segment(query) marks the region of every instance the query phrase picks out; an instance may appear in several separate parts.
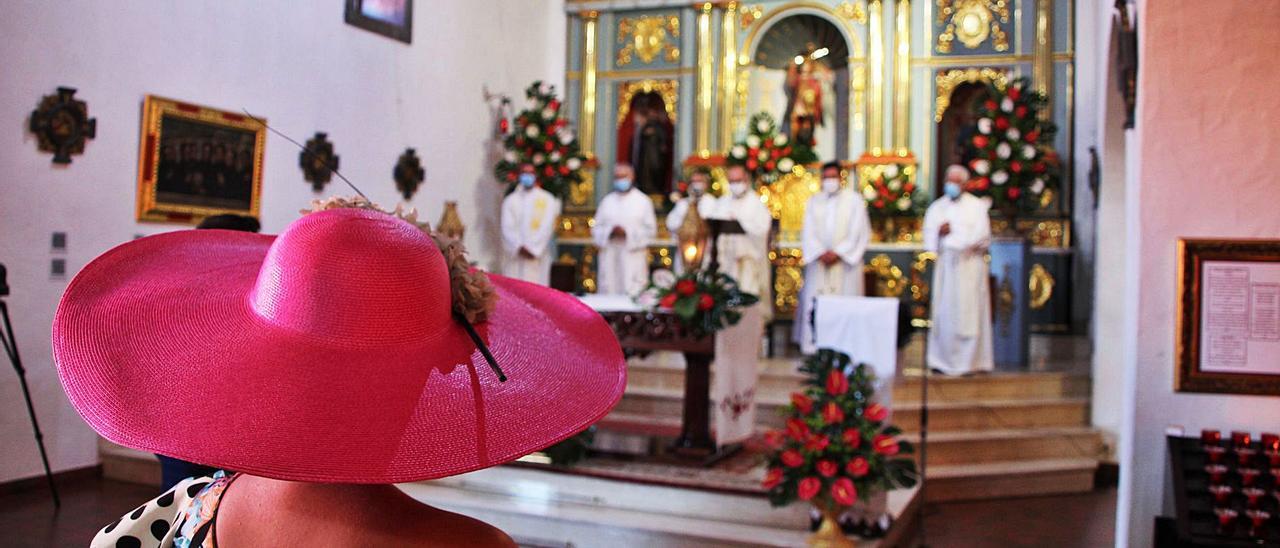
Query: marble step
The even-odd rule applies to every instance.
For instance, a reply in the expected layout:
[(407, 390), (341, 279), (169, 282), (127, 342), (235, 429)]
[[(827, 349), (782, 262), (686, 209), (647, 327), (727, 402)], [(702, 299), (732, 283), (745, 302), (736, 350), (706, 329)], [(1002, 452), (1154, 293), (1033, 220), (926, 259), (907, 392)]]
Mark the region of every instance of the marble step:
[(927, 469), (925, 496), (927, 502), (938, 502), (962, 500), (982, 500), (1012, 497), (1084, 493), (1092, 491), (1098, 460), (1089, 458), (1046, 459), (932, 466)]
[[(948, 402), (930, 400), (930, 427), (932, 431), (954, 431), (958, 430), (1080, 426), (1088, 423), (1089, 402), (1087, 398), (1047, 398)], [(656, 419), (680, 418), (683, 410), (683, 390), (677, 389), (629, 386), (614, 412), (636, 417), (650, 416)], [(770, 428), (780, 428), (784, 422), (782, 408), (789, 403), (788, 395), (762, 393), (757, 396), (757, 424)], [(906, 431), (919, 430), (921, 406), (917, 399), (903, 402), (895, 401), (893, 422)]]
[[(990, 464), (994, 463), (1051, 459), (1091, 459), (1096, 460), (1102, 456), (1103, 442), (1100, 433), (1089, 427), (1078, 426), (1074, 427), (1063, 427), (944, 432), (929, 432), (927, 458), (930, 466)], [(919, 444), (920, 438), (919, 433), (907, 433), (902, 438), (917, 445), (916, 458), (920, 458)]]

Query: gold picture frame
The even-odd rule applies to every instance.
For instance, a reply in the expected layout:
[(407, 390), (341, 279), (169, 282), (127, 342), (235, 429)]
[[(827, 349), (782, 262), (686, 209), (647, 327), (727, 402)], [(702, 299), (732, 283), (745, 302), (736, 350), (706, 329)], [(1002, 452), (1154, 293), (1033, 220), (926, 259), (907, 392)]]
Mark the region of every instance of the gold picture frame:
[(263, 162), (266, 134), (265, 120), (259, 121), (246, 115), (149, 95), (144, 99), (140, 142), (137, 209), (137, 221), (195, 224), (205, 217), (220, 214), (259, 216)]
[[(1266, 276), (1280, 270), (1280, 240), (1244, 239), (1180, 239), (1178, 243), (1177, 316), (1175, 391), (1186, 392), (1256, 395), (1280, 395), (1280, 368), (1266, 363), (1279, 359), (1269, 345), (1280, 344), (1280, 329), (1274, 320), (1280, 317), (1280, 285)], [(1212, 281), (1212, 294), (1207, 300), (1204, 293), (1209, 284), (1205, 271), (1207, 262), (1216, 271), (1236, 273), (1236, 279), (1224, 276)], [(1206, 306), (1212, 307), (1212, 326), (1203, 326)], [(1222, 361), (1239, 360), (1239, 368), (1221, 367)], [(1240, 309), (1244, 310), (1243, 333), (1230, 327), (1240, 325)], [(1211, 341), (1209, 351), (1204, 348), (1206, 339)], [(1219, 344), (1215, 336), (1230, 340)]]

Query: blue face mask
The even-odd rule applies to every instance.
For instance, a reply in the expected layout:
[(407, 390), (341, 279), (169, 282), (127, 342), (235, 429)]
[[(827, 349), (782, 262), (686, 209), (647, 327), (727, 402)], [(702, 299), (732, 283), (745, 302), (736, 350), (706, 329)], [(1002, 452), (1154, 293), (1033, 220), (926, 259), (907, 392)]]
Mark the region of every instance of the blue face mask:
[(526, 188), (530, 188), (534, 186), (536, 182), (536, 175), (529, 173), (520, 173), (518, 179), (519, 183), (521, 187)]
[(944, 185), (944, 192), (947, 197), (952, 199), (956, 199), (960, 196), (962, 192), (962, 188), (958, 183), (950, 182), (946, 182)]
[(623, 192), (629, 191), (633, 183), (628, 179), (615, 179), (613, 183), (613, 187), (616, 191)]

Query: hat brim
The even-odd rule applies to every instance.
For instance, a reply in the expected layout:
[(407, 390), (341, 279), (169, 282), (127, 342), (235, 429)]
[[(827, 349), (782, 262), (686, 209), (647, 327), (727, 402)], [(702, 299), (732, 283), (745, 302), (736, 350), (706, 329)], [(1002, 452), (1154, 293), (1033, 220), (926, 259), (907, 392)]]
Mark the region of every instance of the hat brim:
[(450, 476), (509, 461), (577, 434), (604, 416), (622, 396), (626, 379), (624, 358), (615, 336), (600, 316), (575, 298), (555, 290), (499, 276), (490, 276), (499, 298), (488, 322), (477, 326), (509, 380), (500, 383), (461, 326), (455, 323), (423, 340), (402, 344), (347, 345), (270, 324), (252, 310), (249, 297), (273, 236), (211, 230), (165, 233), (120, 245), (86, 266), (68, 287), (54, 320), (53, 346), (61, 380), (73, 406), (103, 437), (119, 444), (203, 464), (283, 480), (347, 483), (394, 483)]

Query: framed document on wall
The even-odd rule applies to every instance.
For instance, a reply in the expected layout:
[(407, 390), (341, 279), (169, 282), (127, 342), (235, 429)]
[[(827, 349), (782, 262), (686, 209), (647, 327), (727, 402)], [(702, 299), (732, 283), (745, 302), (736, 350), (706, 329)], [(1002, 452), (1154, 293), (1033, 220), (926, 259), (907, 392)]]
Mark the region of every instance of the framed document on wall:
[(1182, 392), (1228, 393), (1262, 395), (1280, 395), (1280, 240), (1225, 240), (1181, 239), (1178, 245), (1178, 306), (1176, 390)]

